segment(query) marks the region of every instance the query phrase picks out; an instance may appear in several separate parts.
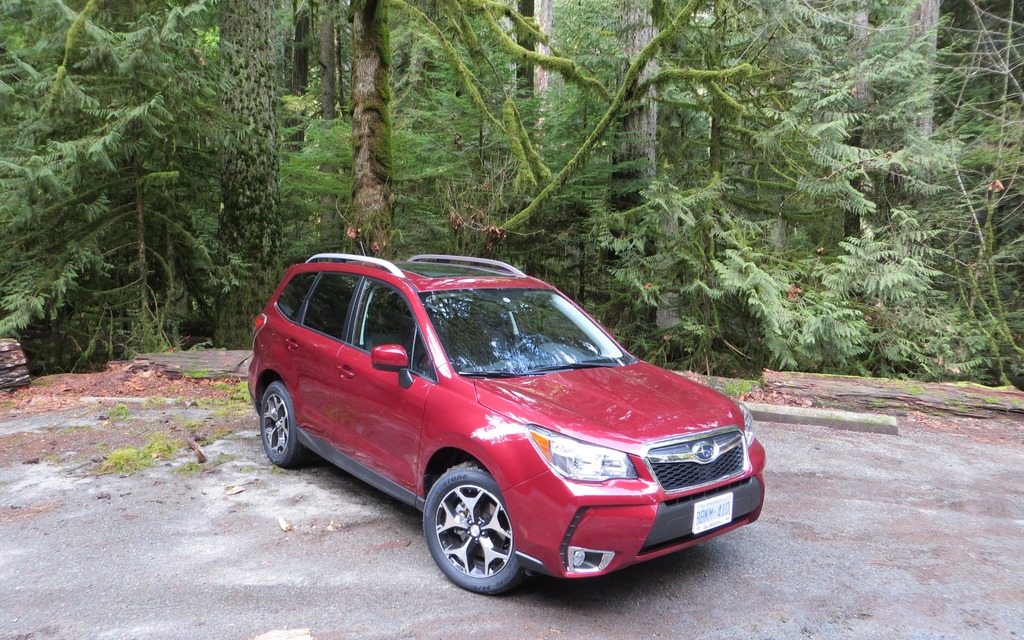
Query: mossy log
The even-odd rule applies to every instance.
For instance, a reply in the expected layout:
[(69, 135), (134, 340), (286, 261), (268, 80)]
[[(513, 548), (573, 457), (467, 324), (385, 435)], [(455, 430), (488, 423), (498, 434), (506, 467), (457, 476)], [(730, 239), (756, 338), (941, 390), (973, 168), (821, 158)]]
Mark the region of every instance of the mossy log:
[(9, 339), (0, 339), (0, 390), (12, 390), (30, 385), (30, 380), (26, 358), (19, 342)]
[(948, 414), (974, 418), (1009, 417), (1024, 417), (1024, 392), (1010, 387), (993, 388), (969, 383), (923, 383), (911, 381), (768, 371), (764, 371), (764, 389), (793, 396), (807, 396), (826, 406), (847, 409), (914, 411)]

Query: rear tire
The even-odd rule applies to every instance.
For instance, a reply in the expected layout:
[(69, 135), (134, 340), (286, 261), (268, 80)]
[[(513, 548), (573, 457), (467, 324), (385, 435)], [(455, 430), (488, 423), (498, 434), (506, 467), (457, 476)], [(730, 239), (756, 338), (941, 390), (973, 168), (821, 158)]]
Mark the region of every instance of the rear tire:
[(425, 501), (423, 527), (428, 549), (435, 562), (448, 579), (463, 589), (480, 594), (495, 595), (512, 589), (525, 578), (525, 572), (520, 565), (516, 556), (512, 524), (499, 488), (491, 475), (472, 463), (454, 467), (445, 473), (431, 488)]
[(294, 468), (300, 466), (308, 457), (308, 451), (298, 440), (298, 431), (295, 425), (294, 412), (290, 395), (283, 382), (277, 381), (269, 385), (263, 394), (260, 404), (260, 430), (264, 449), (270, 461), (277, 466), (284, 468)]

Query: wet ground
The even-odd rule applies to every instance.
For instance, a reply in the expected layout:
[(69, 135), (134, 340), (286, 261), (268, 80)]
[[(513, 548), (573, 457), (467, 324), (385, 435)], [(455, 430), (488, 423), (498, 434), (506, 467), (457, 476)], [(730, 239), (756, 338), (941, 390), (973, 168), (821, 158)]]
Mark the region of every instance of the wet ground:
[[(133, 475), (96, 475), (72, 457), (53, 456), (31, 465), (13, 461), (0, 466), (0, 638), (252, 638), (277, 629), (308, 629), (311, 638), (769, 638), (1024, 638), (1024, 425), (1009, 422), (974, 431), (901, 425), (899, 437), (760, 423), (757, 431), (769, 455), (766, 504), (760, 522), (683, 552), (601, 578), (578, 581), (533, 578), (505, 597), (469, 595), (446, 582), (431, 561), (421, 537), (420, 514), (326, 465), (282, 473), (266, 463), (252, 419), (233, 432), (203, 444), (210, 461), (196, 473), (189, 449)], [(32, 423), (37, 433), (60, 428)]]

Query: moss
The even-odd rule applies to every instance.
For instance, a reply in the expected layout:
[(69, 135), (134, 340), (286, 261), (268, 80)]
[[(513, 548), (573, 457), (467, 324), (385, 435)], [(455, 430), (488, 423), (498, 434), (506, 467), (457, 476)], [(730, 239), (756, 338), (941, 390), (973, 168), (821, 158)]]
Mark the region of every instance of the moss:
[(722, 389), (722, 392), (731, 397), (738, 397), (751, 392), (758, 386), (757, 381), (751, 380), (735, 380), (725, 382)]
[(123, 403), (118, 403), (107, 412), (107, 417), (112, 421), (117, 421), (126, 420), (130, 413), (129, 408)]
[(224, 464), (232, 461), (236, 459), (235, 456), (230, 455), (221, 453), (215, 458), (211, 461), (211, 465), (215, 467), (220, 466)]
[(157, 461), (171, 456), (179, 447), (178, 443), (162, 433), (150, 435), (147, 443), (143, 448), (125, 447), (114, 450), (97, 467), (97, 473), (132, 473), (146, 468), (152, 465)]
[(185, 477), (194, 477), (203, 471), (204, 467), (198, 463), (193, 461), (190, 461), (178, 466), (174, 470), (175, 474)]

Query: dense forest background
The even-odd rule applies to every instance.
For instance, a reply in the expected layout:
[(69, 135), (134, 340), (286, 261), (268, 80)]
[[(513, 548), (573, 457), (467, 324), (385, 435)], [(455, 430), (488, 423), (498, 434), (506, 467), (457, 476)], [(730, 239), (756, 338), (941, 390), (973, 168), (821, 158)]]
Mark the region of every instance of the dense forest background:
[(556, 285), (599, 317), (634, 353), (669, 367), (744, 376), (768, 368), (1021, 385), (1024, 380), (1024, 73), (1024, 18), (1012, 0), (521, 0), (510, 4), (491, 0), (0, 0), (0, 335), (19, 338), (37, 371), (84, 370), (138, 352), (194, 346), (247, 347), (251, 320), (287, 266), (320, 251), (363, 252), (397, 258), (426, 251), (502, 258)]

